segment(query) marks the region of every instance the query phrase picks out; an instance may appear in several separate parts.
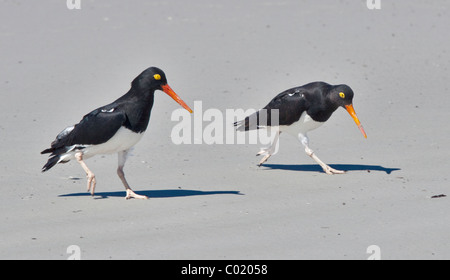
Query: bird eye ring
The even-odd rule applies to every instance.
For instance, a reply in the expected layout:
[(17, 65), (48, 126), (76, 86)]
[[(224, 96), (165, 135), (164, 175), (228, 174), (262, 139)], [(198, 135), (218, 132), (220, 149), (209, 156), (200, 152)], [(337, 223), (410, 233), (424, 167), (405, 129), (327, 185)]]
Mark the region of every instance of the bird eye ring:
[(161, 80), (161, 75), (157, 74), (156, 74), (153, 76), (155, 80)]
[(342, 92), (340, 92), (339, 95), (341, 98), (345, 98), (345, 94)]

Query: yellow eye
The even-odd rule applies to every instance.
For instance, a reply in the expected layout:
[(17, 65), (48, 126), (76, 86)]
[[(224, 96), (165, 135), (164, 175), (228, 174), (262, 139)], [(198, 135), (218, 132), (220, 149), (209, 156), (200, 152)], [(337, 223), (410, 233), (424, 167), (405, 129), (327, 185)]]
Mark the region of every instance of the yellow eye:
[(154, 77), (155, 80), (161, 80), (161, 76), (159, 74), (155, 74)]
[(345, 97), (345, 95), (342, 91), (341, 93), (340, 91), (339, 96), (344, 99)]

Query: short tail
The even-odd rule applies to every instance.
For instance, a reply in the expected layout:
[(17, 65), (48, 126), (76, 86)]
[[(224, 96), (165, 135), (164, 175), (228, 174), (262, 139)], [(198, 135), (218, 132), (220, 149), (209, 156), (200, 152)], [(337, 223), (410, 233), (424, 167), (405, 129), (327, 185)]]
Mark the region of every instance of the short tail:
[(42, 168), (42, 172), (44, 172), (50, 169), (58, 163), (59, 163), (61, 157), (59, 155), (55, 155), (55, 156), (50, 157), (48, 161)]
[(41, 152), (41, 154), (45, 154), (54, 152), (54, 149), (52, 148), (48, 148), (50, 149), (47, 149)]
[(246, 131), (259, 129), (263, 128), (267, 128), (273, 126), (279, 126), (279, 121), (278, 110), (261, 109), (261, 110), (254, 113), (242, 120), (234, 123), (237, 131)]
[(247, 126), (247, 130), (246, 127), (245, 120), (240, 120), (242, 121), (235, 122), (234, 125), (235, 126), (237, 131), (247, 131), (249, 130), (248, 128), (248, 124)]
[(255, 112), (257, 113), (252, 114), (249, 116), (248, 116), (243, 120), (235, 122), (234, 125), (235, 126), (237, 131), (247, 131), (251, 130), (258, 129), (258, 118), (259, 112)]

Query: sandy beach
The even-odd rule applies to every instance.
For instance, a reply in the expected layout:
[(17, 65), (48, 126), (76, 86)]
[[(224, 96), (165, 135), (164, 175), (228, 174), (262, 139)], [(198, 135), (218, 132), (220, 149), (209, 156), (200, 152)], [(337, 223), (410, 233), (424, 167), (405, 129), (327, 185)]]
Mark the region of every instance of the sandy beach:
[[(63, 260), (71, 257), (70, 245), (76, 245), (81, 259), (245, 259), (269, 260), (274, 259), (450, 259), (450, 169), (449, 124), (450, 6), (448, 1), (381, 0), (381, 9), (368, 9), (366, 1), (334, 0), (311, 1), (239, 0), (224, 1), (138, 0), (81, 0), (79, 7), (68, 7), (65, 1), (0, 0), (0, 146), (2, 157), (0, 161), (0, 259), (48, 259)], [(165, 71), (170, 85), (190, 107), (201, 101), (202, 108), (193, 112), (195, 117), (212, 108), (224, 113), (229, 109), (260, 109), (277, 94), (287, 89), (314, 81), (349, 85), (355, 93), (354, 106), (369, 138), (364, 138), (346, 111), (339, 108), (325, 125), (309, 133), (311, 148), (332, 167), (349, 171), (343, 175), (328, 175), (306, 155), (298, 140), (288, 135), (281, 135), (279, 152), (261, 167), (257, 167), (259, 144), (194, 144), (194, 132), (191, 144), (174, 145), (170, 135), (178, 122), (172, 120), (172, 113), (181, 107), (164, 93), (157, 92), (148, 129), (124, 167), (128, 180), (137, 193), (149, 196), (149, 200), (124, 200), (125, 190), (116, 174), (117, 155), (98, 156), (86, 161), (97, 177), (96, 195), (92, 197), (86, 191), (85, 172), (76, 162), (59, 165), (47, 172), (40, 172), (48, 157), (40, 154), (65, 127), (75, 124), (87, 113), (116, 99), (128, 91), (131, 80), (149, 66), (157, 66)], [(211, 122), (203, 121), (203, 129)]]

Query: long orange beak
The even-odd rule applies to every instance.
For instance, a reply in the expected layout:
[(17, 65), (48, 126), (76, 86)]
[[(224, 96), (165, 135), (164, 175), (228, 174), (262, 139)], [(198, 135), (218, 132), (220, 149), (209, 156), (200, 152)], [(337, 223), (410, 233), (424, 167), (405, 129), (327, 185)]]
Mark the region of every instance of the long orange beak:
[(367, 137), (367, 135), (364, 130), (356, 114), (352, 104), (348, 105), (345, 106), (345, 107), (348, 112), (351, 116), (360, 130), (366, 139)]
[(191, 113), (193, 113), (192, 109), (190, 108), (189, 107), (176, 93), (172, 90), (168, 84), (161, 86), (163, 91), (171, 97), (179, 104), (184, 108), (190, 112)]

